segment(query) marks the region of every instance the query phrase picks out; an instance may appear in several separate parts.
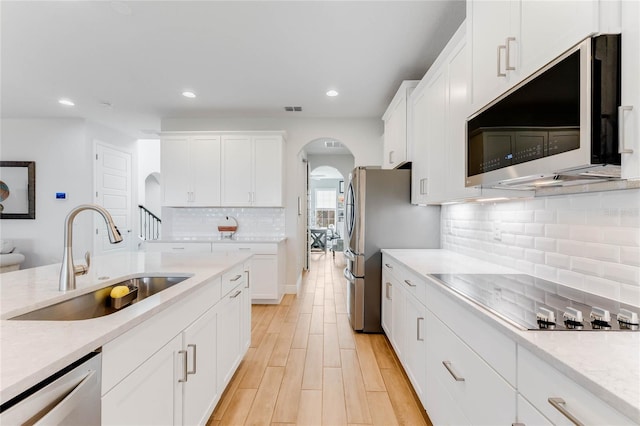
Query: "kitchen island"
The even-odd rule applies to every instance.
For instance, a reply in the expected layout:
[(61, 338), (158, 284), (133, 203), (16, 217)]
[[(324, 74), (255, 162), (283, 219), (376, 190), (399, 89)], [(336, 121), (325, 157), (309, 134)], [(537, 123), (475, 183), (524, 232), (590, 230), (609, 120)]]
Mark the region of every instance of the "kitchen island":
[[(445, 250), (383, 250), (383, 325), (410, 378), (434, 424), (442, 422), (458, 408), (467, 418), (452, 419), (459, 422), (481, 423), (482, 415), (492, 416), (498, 411), (508, 417), (516, 413), (518, 422), (529, 424), (564, 423), (567, 419), (560, 408), (572, 411), (585, 424), (640, 424), (640, 331), (571, 331), (527, 330), (508, 321), (447, 287), (434, 275), (453, 274), (523, 274), (516, 270)], [(529, 303), (517, 295), (519, 288), (514, 288), (515, 296), (497, 293), (488, 296), (495, 298), (512, 298), (515, 303)], [(472, 396), (475, 374), (481, 384), (478, 395)], [(425, 351), (425, 357), (414, 361), (413, 354), (420, 350)], [(495, 410), (494, 402), (499, 402), (500, 410)], [(489, 398), (485, 405), (480, 399)], [(598, 416), (607, 420), (597, 422)], [(442, 349), (449, 344), (452, 350)], [(589, 321), (588, 311), (584, 320)]]
[[(144, 322), (180, 304), (192, 294), (220, 281), (220, 277), (232, 270), (239, 268), (252, 257), (250, 253), (239, 253), (232, 255), (221, 255), (209, 253), (153, 253), (133, 252), (94, 257), (88, 275), (77, 276), (77, 290), (60, 292), (58, 288), (60, 265), (56, 264), (2, 274), (0, 288), (2, 296), (0, 300), (0, 401), (4, 403), (67, 365), (115, 340)], [(72, 321), (22, 321), (8, 319), (18, 315), (105, 287), (137, 274), (153, 275), (190, 274), (189, 278), (152, 296), (110, 315), (92, 319)]]

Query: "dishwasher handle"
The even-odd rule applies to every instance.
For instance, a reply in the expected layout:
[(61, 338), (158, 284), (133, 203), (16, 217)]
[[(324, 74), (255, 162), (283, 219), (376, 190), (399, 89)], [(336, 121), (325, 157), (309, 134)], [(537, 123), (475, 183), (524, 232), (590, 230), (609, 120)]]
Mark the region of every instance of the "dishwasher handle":
[(76, 407), (83, 404), (84, 400), (88, 397), (84, 389), (97, 385), (98, 375), (95, 370), (90, 370), (86, 376), (77, 384), (73, 390), (68, 394), (56, 405), (41, 418), (32, 425), (36, 426), (40, 426), (56, 424), (62, 424), (72, 411), (76, 409)]

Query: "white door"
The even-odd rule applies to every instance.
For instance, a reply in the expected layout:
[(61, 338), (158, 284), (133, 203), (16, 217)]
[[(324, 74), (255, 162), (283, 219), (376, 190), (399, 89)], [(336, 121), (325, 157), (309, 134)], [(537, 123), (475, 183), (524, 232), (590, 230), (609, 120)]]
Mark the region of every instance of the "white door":
[(131, 153), (96, 141), (95, 195), (95, 202), (108, 210), (111, 215), (124, 240), (117, 244), (110, 244), (105, 223), (102, 217), (96, 214), (94, 220), (95, 237), (94, 242), (94, 255), (98, 255), (118, 251), (128, 251), (132, 246), (131, 181)]

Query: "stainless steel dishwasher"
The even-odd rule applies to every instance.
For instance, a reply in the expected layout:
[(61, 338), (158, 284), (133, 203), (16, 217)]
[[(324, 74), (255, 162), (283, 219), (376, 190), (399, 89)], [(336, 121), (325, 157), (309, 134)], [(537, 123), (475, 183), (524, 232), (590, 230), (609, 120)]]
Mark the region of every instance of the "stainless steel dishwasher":
[(0, 424), (8, 426), (19, 425), (80, 425), (85, 426), (100, 425), (101, 419), (101, 353), (93, 352), (70, 365), (0, 406)]

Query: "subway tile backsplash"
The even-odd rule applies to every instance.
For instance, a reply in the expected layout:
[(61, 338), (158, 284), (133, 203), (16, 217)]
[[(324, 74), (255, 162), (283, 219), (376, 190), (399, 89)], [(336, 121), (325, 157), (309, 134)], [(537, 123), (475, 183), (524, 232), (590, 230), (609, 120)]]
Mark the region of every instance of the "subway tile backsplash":
[(443, 248), (503, 265), (568, 286), (618, 300), (636, 306), (640, 306), (640, 189), (544, 197), (524, 201), (520, 200), (493, 204), (459, 204), (443, 206), (441, 228)]
[(220, 234), (217, 229), (218, 224), (225, 220), (226, 215), (236, 219), (238, 223), (236, 236), (240, 238), (279, 238), (285, 236), (285, 212), (283, 208), (171, 208), (165, 207), (162, 212), (163, 217), (162, 239), (176, 238), (218, 238)]

